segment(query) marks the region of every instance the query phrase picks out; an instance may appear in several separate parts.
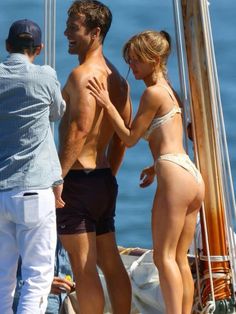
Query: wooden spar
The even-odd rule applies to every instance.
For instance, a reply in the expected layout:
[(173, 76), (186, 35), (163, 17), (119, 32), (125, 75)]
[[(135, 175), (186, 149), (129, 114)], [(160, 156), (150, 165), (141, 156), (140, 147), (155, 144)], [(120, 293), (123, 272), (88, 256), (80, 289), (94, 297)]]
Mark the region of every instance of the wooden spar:
[[(191, 99), (191, 114), (194, 138), (194, 148), (197, 161), (205, 182), (206, 188), (206, 193), (204, 205), (212, 270), (214, 288), (215, 300), (231, 299), (231, 283), (229, 279), (230, 270), (229, 257), (228, 259), (229, 252), (226, 237), (226, 221), (224, 203), (223, 198), (222, 177), (220, 164), (221, 160), (218, 153), (219, 149), (217, 142), (218, 131), (214, 122), (214, 106), (219, 104), (213, 102), (212, 92), (210, 82), (209, 70), (207, 67), (208, 61), (208, 57), (204, 32), (201, 13), (200, 0), (188, 1), (190, 0), (181, 0), (185, 41)], [(207, 302), (210, 293), (207, 262), (202, 260), (203, 272), (202, 276), (206, 277), (201, 287), (203, 304)], [(207, 255), (205, 235), (202, 216), (201, 217), (201, 223), (203, 239), (203, 256)]]

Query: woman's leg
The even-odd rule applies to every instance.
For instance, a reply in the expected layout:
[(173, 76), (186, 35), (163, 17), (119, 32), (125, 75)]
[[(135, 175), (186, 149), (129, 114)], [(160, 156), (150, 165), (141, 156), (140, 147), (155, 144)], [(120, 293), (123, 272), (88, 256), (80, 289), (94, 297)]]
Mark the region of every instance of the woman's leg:
[(154, 252), (154, 262), (158, 269), (161, 288), (164, 300), (166, 310), (165, 314), (182, 314), (183, 283), (182, 278), (176, 259), (176, 249), (183, 225), (185, 214), (185, 212), (182, 208), (182, 214), (180, 214), (181, 208), (170, 205), (166, 199), (164, 191), (158, 188), (154, 201), (152, 216), (152, 228)]
[(194, 284), (190, 267), (187, 255), (187, 252), (191, 244), (194, 234), (196, 222), (197, 217), (198, 209), (192, 210), (188, 209), (183, 230), (177, 247), (176, 259), (182, 277), (183, 287), (182, 314), (190, 314), (192, 309), (194, 292)]
[[(181, 270), (179, 266), (180, 261), (176, 259), (177, 251), (183, 230), (185, 230), (185, 221), (188, 211), (190, 205), (196, 197), (198, 191), (198, 187), (196, 182), (192, 175), (178, 165), (165, 161), (160, 161), (157, 168), (158, 182), (158, 189), (154, 199), (152, 217), (152, 227), (154, 250), (154, 261), (159, 271), (160, 281), (162, 291), (166, 307), (166, 314), (182, 314), (182, 307), (185, 283), (182, 278)], [(190, 242), (188, 237), (185, 243)], [(185, 251), (185, 263), (187, 250)]]
[(184, 227), (180, 237), (177, 249), (176, 259), (182, 276), (183, 286), (183, 297), (182, 314), (190, 314), (192, 309), (194, 293), (194, 284), (190, 267), (189, 262), (187, 257), (187, 253), (194, 237), (195, 229), (196, 229), (197, 215), (204, 197), (204, 185), (202, 182), (198, 187), (199, 192), (194, 200), (190, 205), (187, 211), (187, 215), (186, 215)]

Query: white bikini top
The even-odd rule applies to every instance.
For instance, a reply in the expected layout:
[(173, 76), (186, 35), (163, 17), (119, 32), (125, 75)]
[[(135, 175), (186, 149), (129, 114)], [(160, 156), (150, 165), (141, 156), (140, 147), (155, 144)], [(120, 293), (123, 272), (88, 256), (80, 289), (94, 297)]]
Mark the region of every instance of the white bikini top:
[[(155, 117), (152, 121), (149, 127), (142, 137), (146, 140), (150, 139), (149, 138), (149, 137), (153, 131), (155, 129), (159, 127), (167, 122), (174, 117), (176, 113), (182, 113), (181, 108), (180, 108), (175, 105), (174, 106), (167, 114), (166, 114), (160, 117)], [(168, 93), (172, 99), (173, 100), (174, 100), (172, 95), (168, 87), (164, 85), (160, 84), (157, 85), (160, 86), (167, 90)]]

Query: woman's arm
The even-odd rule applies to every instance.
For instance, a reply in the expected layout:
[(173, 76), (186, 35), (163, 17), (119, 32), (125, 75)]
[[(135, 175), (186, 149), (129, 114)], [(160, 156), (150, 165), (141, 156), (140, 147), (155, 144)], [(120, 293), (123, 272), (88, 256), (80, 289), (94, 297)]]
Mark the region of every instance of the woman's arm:
[(144, 188), (148, 186), (153, 183), (155, 176), (155, 168), (153, 164), (152, 166), (150, 166), (146, 168), (145, 168), (141, 171), (140, 178), (141, 182), (140, 183), (140, 187)]
[(153, 101), (153, 97), (148, 89), (146, 89), (141, 99), (138, 111), (134, 119), (130, 128), (126, 127), (126, 126), (118, 111), (112, 103), (109, 97), (108, 91), (104, 83), (100, 83), (95, 77), (93, 80), (89, 80), (87, 87), (95, 98), (98, 104), (105, 109), (112, 124), (115, 130), (118, 135), (127, 146), (131, 146), (135, 145), (142, 136), (149, 126), (151, 122), (157, 111), (157, 107)]

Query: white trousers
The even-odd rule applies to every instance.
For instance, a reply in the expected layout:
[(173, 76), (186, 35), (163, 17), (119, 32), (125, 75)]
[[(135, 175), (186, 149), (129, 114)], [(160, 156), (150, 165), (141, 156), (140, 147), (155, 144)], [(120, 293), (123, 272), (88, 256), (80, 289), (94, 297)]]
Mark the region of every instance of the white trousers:
[(51, 189), (31, 190), (24, 191), (17, 189), (6, 191), (0, 191), (0, 314), (12, 314), (12, 305), (16, 281), (16, 273), (19, 255), (21, 255), (22, 261), (22, 266), (21, 270), (24, 283), (21, 291), (21, 295), (17, 311), (18, 314), (44, 314), (47, 306), (47, 297), (49, 293), (54, 274), (54, 265), (56, 241), (55, 199), (52, 190)]

